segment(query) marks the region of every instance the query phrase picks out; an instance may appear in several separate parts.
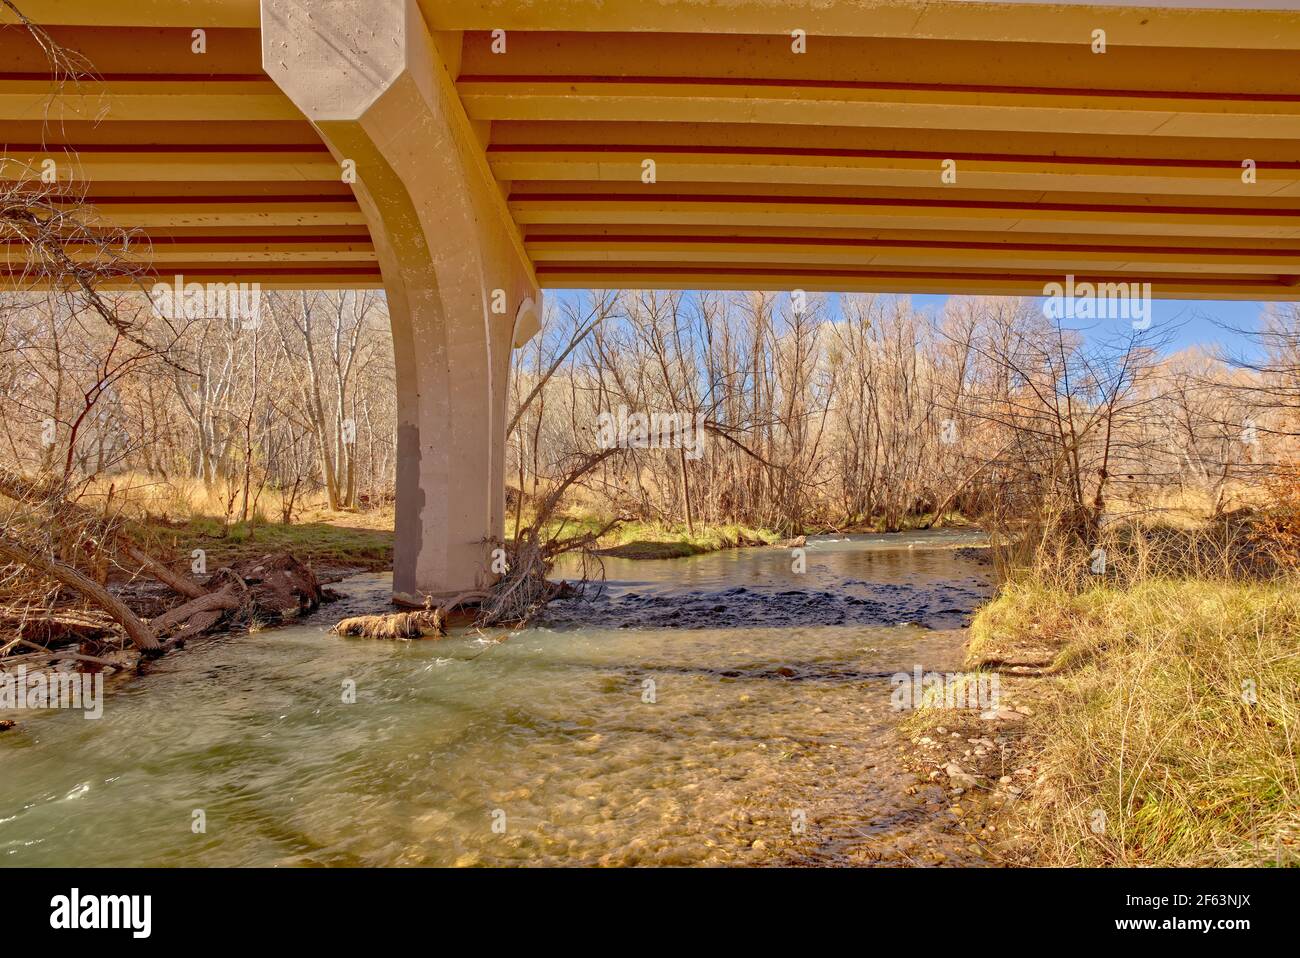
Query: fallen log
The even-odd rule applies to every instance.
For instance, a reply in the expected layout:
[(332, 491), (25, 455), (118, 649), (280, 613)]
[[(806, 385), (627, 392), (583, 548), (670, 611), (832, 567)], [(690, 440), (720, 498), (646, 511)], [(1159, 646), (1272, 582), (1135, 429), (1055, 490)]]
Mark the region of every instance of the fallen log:
[(219, 620), (223, 613), (240, 609), (243, 601), (235, 584), (231, 583), (221, 590), (204, 594), (188, 602), (174, 608), (153, 619), (150, 624), (154, 631), (160, 635), (167, 635), (173, 630), (183, 626), (188, 627), (189, 620), (201, 615), (206, 618), (208, 613), (217, 613), (211, 624)]
[(125, 554), (141, 565), (143, 571), (175, 591), (190, 598), (197, 598), (206, 594), (206, 589), (195, 581), (171, 569), (133, 544), (129, 544), (124, 548)]
[(137, 648), (145, 652), (159, 652), (162, 646), (151, 630), (123, 603), (101, 586), (73, 568), (48, 556), (36, 553), (4, 535), (0, 535), (0, 555), (29, 567), (79, 592), (113, 618), (124, 630)]

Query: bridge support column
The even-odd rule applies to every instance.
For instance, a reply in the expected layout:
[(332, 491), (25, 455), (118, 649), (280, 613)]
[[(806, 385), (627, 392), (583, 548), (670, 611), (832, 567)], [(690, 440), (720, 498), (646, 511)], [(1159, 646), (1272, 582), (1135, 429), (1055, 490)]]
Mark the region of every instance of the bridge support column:
[(457, 67), (460, 36), (429, 33), (415, 0), (261, 0), (264, 69), (316, 127), (364, 209), (383, 273), (394, 338), (398, 413), (396, 538), (394, 562), (394, 598), (409, 603), (478, 587), (491, 581), (489, 540), (503, 533), (505, 418), (511, 346), (522, 344), (536, 331), (541, 302), (532, 268), (487, 162), (480, 137), (464, 113), (449, 72)]

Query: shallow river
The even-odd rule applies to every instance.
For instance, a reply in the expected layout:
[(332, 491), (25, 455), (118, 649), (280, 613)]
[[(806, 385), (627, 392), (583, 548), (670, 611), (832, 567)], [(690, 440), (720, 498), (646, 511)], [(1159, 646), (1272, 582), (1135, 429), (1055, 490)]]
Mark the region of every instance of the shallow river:
[(789, 550), (749, 549), (676, 560), (605, 560), (606, 591), (597, 597), (554, 604), (546, 624), (523, 631), (405, 643), (336, 638), (325, 631), (338, 617), (378, 607), (388, 592), (387, 576), (357, 576), (337, 586), (347, 598), (288, 628), (201, 642), (152, 664), (149, 675), (111, 682), (101, 720), (70, 712), (24, 713), (15, 729), (0, 734), (0, 865), (746, 864), (924, 862), (937, 847), (952, 863), (969, 850), (898, 765), (889, 677), (894, 672), (959, 666), (962, 622), (991, 589), (989, 571), (965, 545), (980, 540), (970, 532), (809, 539), (804, 573), (796, 573)]

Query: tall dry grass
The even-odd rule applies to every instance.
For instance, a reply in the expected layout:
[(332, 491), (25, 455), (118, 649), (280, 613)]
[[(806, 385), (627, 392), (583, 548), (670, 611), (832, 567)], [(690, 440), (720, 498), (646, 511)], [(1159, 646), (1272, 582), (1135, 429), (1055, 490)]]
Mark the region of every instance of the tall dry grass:
[[(1034, 721), (1043, 745), (1037, 766), (1042, 779), (1015, 814), (1039, 862), (1052, 865), (1205, 865), (1300, 864), (1300, 576), (1279, 559), (1278, 544), (1260, 536), (1259, 526), (1218, 522), (1193, 530), (1127, 523), (1104, 527), (1093, 550), (1046, 529), (998, 546), (1006, 581), (1000, 596), (980, 613), (972, 627), (972, 658), (985, 648), (1013, 648), (1017, 641), (1056, 648), (1054, 693)], [(1104, 550), (1104, 565), (1095, 564), (1096, 549)]]
[[(161, 478), (128, 471), (93, 478), (86, 483), (79, 499), (86, 505), (101, 510), (110, 510), (130, 519), (182, 523), (238, 522), (241, 514), (242, 488), (238, 483), (219, 480), (209, 483), (186, 476)], [(250, 505), (250, 519), (256, 526), (282, 522), (285, 494), (269, 485), (257, 493)], [(294, 502), (292, 521), (297, 523), (319, 518), (323, 514), (341, 514), (329, 509), (327, 497), (322, 489), (309, 492), (300, 492)]]

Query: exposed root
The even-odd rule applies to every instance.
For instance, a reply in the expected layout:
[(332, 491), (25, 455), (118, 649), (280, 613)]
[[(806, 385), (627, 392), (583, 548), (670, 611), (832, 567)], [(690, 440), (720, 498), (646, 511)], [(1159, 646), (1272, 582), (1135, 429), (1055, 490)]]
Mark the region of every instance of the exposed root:
[(507, 572), (494, 584), (480, 604), (476, 624), (486, 627), (505, 624), (523, 624), (534, 618), (557, 593), (561, 586), (546, 579), (552, 564), (552, 558), (543, 547), (526, 537), (507, 547)]

